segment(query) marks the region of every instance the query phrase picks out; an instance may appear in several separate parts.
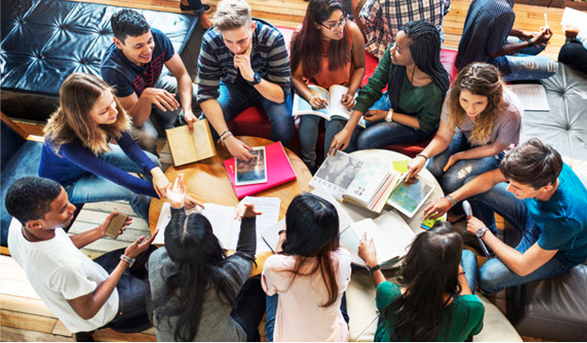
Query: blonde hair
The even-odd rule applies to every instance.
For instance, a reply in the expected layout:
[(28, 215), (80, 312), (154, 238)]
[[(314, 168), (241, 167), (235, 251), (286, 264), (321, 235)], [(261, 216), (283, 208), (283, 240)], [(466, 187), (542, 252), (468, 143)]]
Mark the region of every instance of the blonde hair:
[(463, 69), (459, 73), (452, 86), (448, 96), (449, 121), (449, 125), (453, 128), (462, 126), (468, 118), (464, 110), (460, 104), (460, 95), (462, 90), (467, 90), (473, 94), (487, 97), (488, 103), (484, 111), (479, 114), (475, 123), (469, 142), (474, 145), (485, 145), (489, 140), (495, 119), (500, 114), (503, 97), (503, 84), (500, 73), (495, 66), (485, 63), (471, 63)]
[[(60, 88), (59, 97), (60, 104), (58, 109), (51, 115), (44, 129), (45, 137), (59, 155), (59, 150), (63, 144), (69, 143), (77, 139), (95, 155), (110, 151), (107, 138), (120, 138), (122, 132), (130, 130), (130, 121), (113, 91), (103, 80), (96, 76), (86, 73), (76, 72), (67, 77)], [(99, 125), (90, 117), (90, 112), (104, 92), (112, 92), (118, 113), (117, 119), (113, 124)]]
[(213, 25), (221, 31), (232, 30), (237, 29), (246, 25), (249, 26), (252, 19), (250, 5), (244, 0), (222, 0), (217, 6), (213, 19)]

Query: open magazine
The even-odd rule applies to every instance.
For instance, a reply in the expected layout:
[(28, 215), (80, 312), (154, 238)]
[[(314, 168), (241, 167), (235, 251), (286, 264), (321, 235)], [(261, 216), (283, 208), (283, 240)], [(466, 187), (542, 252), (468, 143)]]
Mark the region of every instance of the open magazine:
[(393, 170), (393, 163), (379, 159), (375, 159), (365, 162), (357, 158), (343, 152), (339, 152), (334, 156), (329, 156), (324, 162), (311, 181), (309, 185), (314, 188), (321, 184), (324, 187), (339, 201), (350, 201), (363, 206), (376, 213), (380, 213), (395, 186), (399, 181), (402, 174)]
[[(317, 115), (327, 120), (336, 119), (349, 120), (352, 111), (344, 107), (341, 102), (343, 95), (348, 92), (348, 88), (340, 85), (333, 85), (327, 90), (319, 86), (313, 85), (309, 85), (310, 90), (323, 96), (328, 102), (328, 106), (322, 109), (314, 109), (306, 99), (296, 93), (293, 100), (293, 115)], [(365, 128), (365, 121), (361, 118), (358, 125)]]
[(395, 188), (389, 197), (387, 203), (398, 210), (398, 211), (411, 218), (415, 215), (434, 190), (435, 186), (426, 182), (418, 176), (416, 178), (408, 183), (403, 178), (401, 181)]

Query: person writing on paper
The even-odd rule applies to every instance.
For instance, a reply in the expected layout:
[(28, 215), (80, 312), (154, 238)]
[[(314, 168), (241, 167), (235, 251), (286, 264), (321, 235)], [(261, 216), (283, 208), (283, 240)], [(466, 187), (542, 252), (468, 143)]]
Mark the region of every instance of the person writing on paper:
[[(569, 166), (564, 163), (560, 155), (553, 147), (534, 138), (519, 145), (507, 154), (500, 164), (499, 169), (487, 172), (470, 180), (450, 195), (458, 202), (468, 198), (472, 206), (474, 216), (468, 219), (467, 230), (481, 239), (497, 255), (482, 266), (479, 273), (479, 285), (485, 292), (492, 293), (498, 292), (508, 287), (548, 278), (552, 278), (567, 273), (573, 266), (586, 262), (587, 256), (587, 188)], [(523, 233), (521, 241), (515, 249), (496, 238), (495, 213), (497, 213)], [(453, 205), (446, 199), (442, 198), (426, 208), (424, 216), (440, 217)]]
[(437, 222), (432, 229), (417, 235), (406, 256), (398, 283), (387, 281), (377, 262), (376, 249), (372, 238), (368, 238), (366, 233), (359, 245), (358, 255), (364, 261), (376, 287), (376, 302), (380, 315), (375, 337), (375, 342), (406, 341), (445, 341), (462, 342), (479, 333), (483, 327), (484, 307), (478, 297), (474, 294), (477, 265), (475, 254), (468, 250), (463, 250), (462, 237), (452, 229), (451, 223)]
[(473, 63), (462, 69), (453, 83), (443, 106), (439, 130), (426, 148), (408, 163), (408, 181), (419, 173), (430, 158), (427, 168), (439, 182), (446, 194), (452, 193), (464, 184), (466, 178), (478, 175), (498, 167), (508, 147), (513, 144), (518, 144), (521, 128), (521, 118), (523, 110), (516, 95), (504, 88), (498, 69), (494, 66), (486, 63)]
[[(322, 95), (313, 92), (307, 85), (317, 85), (328, 90), (333, 85), (341, 85), (349, 88), (341, 100), (341, 105), (351, 110), (355, 103), (355, 94), (360, 86), (365, 72), (365, 59), (364, 46), (365, 42), (359, 29), (355, 23), (349, 20), (342, 3), (338, 0), (311, 0), (308, 5), (304, 21), (296, 30), (292, 36), (291, 45), (291, 65), (293, 86), (300, 96), (307, 100), (314, 109), (322, 109), (328, 106), (327, 100)], [(300, 116), (300, 126), (299, 131), (302, 150), (302, 159), (310, 170), (316, 170), (316, 144), (318, 136), (318, 124), (322, 120), (319, 116), (309, 115)], [(338, 119), (325, 120), (324, 155), (327, 153), (333, 138), (344, 126), (344, 120)]]
[(254, 205), (245, 203), (239, 206), (237, 217), (242, 220), (236, 252), (227, 258), (207, 218), (197, 212), (186, 216), (184, 209), (186, 190), (181, 174), (175, 181), (168, 191), (168, 197), (171, 207), (172, 218), (165, 230), (165, 246), (159, 249), (151, 255), (148, 266), (153, 312), (152, 316), (158, 341), (244, 341), (255, 342), (260, 340), (257, 328), (264, 314), (265, 306), (265, 296), (258, 279), (248, 279), (256, 254), (256, 216), (262, 214), (254, 210)]
[[(355, 147), (355, 138), (351, 139), (351, 135), (355, 136), (360, 134), (356, 143), (358, 149), (370, 149), (377, 148), (390, 144), (407, 144), (419, 142), (432, 137), (439, 124), (442, 103), (449, 86), (448, 74), (440, 61), (440, 34), (434, 25), (423, 21), (414, 21), (406, 24), (398, 34), (395, 43), (387, 49), (373, 75), (366, 86), (360, 91), (350, 119), (345, 126), (333, 139), (329, 152), (335, 154), (338, 150), (347, 148), (352, 151)], [(353, 133), (363, 114), (368, 123), (366, 131)], [(387, 92), (381, 92), (388, 86)]]
[(351, 277), (351, 256), (347, 250), (339, 247), (339, 219), (335, 207), (330, 203), (321, 198), (309, 193), (305, 193), (294, 198), (286, 212), (286, 230), (280, 232), (280, 238), (275, 254), (266, 259), (262, 276), (262, 286), (267, 294), (267, 311), (266, 338), (268, 342), (275, 341), (348, 341), (349, 333), (345, 292)]
[(570, 66), (580, 71), (585, 74), (587, 74), (587, 30), (581, 30), (575, 25), (566, 23), (562, 26), (567, 40), (566, 44), (562, 47), (559, 53), (558, 61)]
[(268, 23), (251, 19), (251, 6), (244, 0), (223, 0), (217, 5), (213, 20), (214, 27), (204, 34), (198, 62), (198, 76), (197, 99), (206, 117), (214, 129), (213, 134), (223, 142), (232, 156), (242, 160), (249, 160), (254, 156), (249, 153), (252, 148), (232, 135), (226, 124), (250, 106), (257, 106), (262, 108), (268, 117), (271, 124), (271, 140), (280, 141), (287, 147), (294, 136), (294, 124), (292, 118), (290, 69), (285, 42), (281, 32)]
[[(10, 227), (8, 235), (8, 247), (13, 258), (24, 270), (34, 290), (53, 314), (60, 319), (69, 331), (74, 333), (75, 341), (92, 341), (92, 332), (100, 328), (112, 327), (125, 332), (140, 332), (151, 327), (144, 301), (148, 295), (146, 263), (150, 254), (157, 248), (151, 244), (157, 234), (157, 230), (150, 239), (140, 236), (128, 247), (110, 252), (92, 260), (80, 249), (104, 237), (111, 220), (119, 212), (113, 212), (107, 216), (103, 223), (95, 228), (69, 237), (63, 229), (71, 224), (75, 207), (69, 201), (67, 192), (60, 184), (50, 179), (37, 177), (22, 177), (9, 186), (4, 203), (9, 214), (19, 221), (21, 225)], [(128, 218), (119, 233), (125, 232), (125, 227), (131, 224), (132, 218)]]
[(469, 6), (459, 46), (455, 65), (460, 71), (472, 62), (485, 62), (495, 65), (500, 71), (506, 82), (521, 80), (536, 80), (549, 77), (555, 74), (558, 69), (558, 63), (547, 56), (536, 56), (543, 51), (550, 40), (553, 34), (548, 25), (540, 28), (540, 32), (527, 32), (513, 28), (515, 20), (515, 14), (513, 10), (514, 0), (473, 0)]
[[(156, 156), (140, 149), (130, 136), (130, 120), (111, 88), (99, 77), (89, 74), (77, 72), (68, 76), (61, 86), (59, 98), (60, 106), (50, 117), (44, 129), (45, 136), (39, 169), (39, 176), (49, 178), (58, 182), (64, 187), (71, 201), (76, 204), (105, 201), (122, 200), (128, 201), (135, 212), (144, 219), (148, 220), (150, 197), (165, 197), (169, 182), (161, 169), (159, 161)], [(197, 203), (188, 196), (186, 206), (193, 207)], [(113, 138), (117, 144), (108, 143)], [(140, 174), (140, 178), (128, 173)]]

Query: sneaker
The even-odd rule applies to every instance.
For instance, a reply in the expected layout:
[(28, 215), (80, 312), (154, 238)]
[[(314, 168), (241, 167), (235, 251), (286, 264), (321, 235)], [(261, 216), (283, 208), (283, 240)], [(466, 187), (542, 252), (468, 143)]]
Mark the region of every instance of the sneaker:
[[(188, 5), (184, 5), (180, 3), (180, 9), (183, 11), (194, 11), (194, 9)], [(209, 14), (213, 11), (212, 10), (210, 6), (206, 4), (202, 4), (204, 10), (204, 14)]]

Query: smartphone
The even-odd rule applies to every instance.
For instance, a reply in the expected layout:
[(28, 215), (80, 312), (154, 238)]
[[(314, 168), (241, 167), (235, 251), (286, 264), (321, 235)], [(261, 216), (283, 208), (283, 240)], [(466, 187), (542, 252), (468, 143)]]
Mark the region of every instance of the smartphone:
[(119, 235), (120, 231), (124, 225), (127, 220), (128, 216), (128, 215), (120, 213), (119, 213), (113, 217), (108, 226), (106, 230), (105, 235), (114, 239), (116, 239)]

